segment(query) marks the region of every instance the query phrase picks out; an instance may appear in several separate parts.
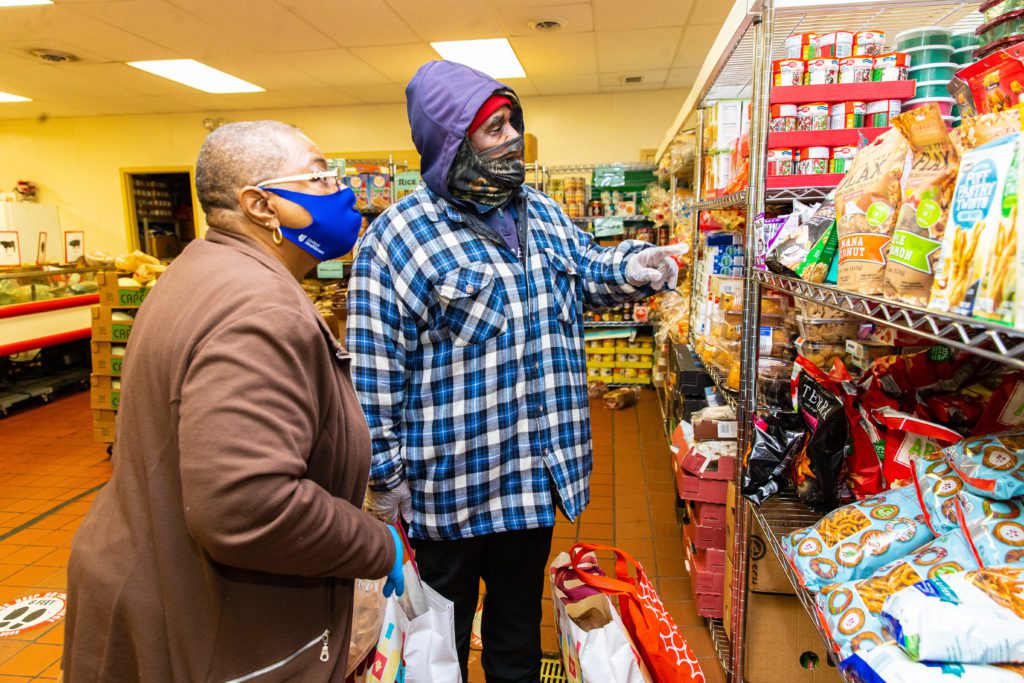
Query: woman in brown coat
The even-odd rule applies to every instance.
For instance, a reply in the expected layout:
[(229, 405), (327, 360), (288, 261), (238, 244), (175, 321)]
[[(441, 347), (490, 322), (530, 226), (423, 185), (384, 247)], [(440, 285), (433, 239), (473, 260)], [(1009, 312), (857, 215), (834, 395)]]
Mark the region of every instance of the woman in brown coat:
[(353, 578), (389, 576), (389, 588), (399, 588), (401, 553), (393, 529), (361, 510), (371, 454), (369, 434), (350, 380), (348, 359), (297, 282), (319, 261), (349, 252), (361, 222), (350, 190), (342, 190), (317, 147), (294, 128), (275, 122), (248, 122), (219, 127), (204, 143), (197, 164), (197, 192), (211, 228), (205, 240), (195, 240), (163, 275), (139, 312), (126, 353), (112, 478), (87, 515), (73, 543), (69, 569), (69, 600), (64, 657), (67, 682), (342, 681), (351, 629)]

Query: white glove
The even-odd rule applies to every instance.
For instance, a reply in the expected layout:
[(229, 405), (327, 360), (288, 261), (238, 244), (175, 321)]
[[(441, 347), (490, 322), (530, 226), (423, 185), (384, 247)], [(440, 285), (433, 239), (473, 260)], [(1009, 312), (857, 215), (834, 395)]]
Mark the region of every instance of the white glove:
[(654, 247), (643, 250), (633, 256), (627, 265), (625, 276), (628, 283), (636, 287), (643, 287), (648, 285), (656, 291), (663, 290), (673, 290), (677, 287), (678, 271), (678, 265), (672, 256), (687, 252), (687, 245), (674, 244), (664, 247)]
[(403, 479), (396, 488), (390, 491), (375, 491), (371, 489), (367, 490), (366, 510), (385, 523), (392, 525), (396, 524), (400, 513), (406, 522), (412, 518), (411, 493), (407, 483)]

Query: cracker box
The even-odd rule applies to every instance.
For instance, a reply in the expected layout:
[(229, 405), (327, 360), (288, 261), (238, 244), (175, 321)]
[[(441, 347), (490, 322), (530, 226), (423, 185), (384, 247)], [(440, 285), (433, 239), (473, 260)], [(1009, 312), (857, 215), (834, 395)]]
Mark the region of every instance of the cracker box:
[(100, 305), (114, 309), (139, 308), (150, 292), (155, 281), (153, 281), (147, 285), (141, 285), (129, 276), (120, 276), (115, 271), (97, 273), (97, 280), (99, 287)]
[(98, 341), (126, 343), (135, 320), (132, 315), (124, 311), (118, 311), (105, 306), (91, 306), (92, 326), (92, 341)]

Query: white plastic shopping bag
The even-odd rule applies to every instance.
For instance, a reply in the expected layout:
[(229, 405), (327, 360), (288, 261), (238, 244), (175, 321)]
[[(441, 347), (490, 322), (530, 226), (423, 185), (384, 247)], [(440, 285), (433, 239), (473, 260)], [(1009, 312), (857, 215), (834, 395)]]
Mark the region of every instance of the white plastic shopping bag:
[[(568, 554), (562, 552), (553, 562), (549, 571), (560, 648), (562, 655), (565, 674), (570, 683), (650, 683), (652, 679), (648, 673), (608, 596), (587, 587), (576, 579)], [(592, 567), (599, 572), (595, 560)]]
[(405, 683), (460, 683), (462, 679), (455, 639), (454, 614), (454, 605), (421, 580), (413, 561), (404, 564), (405, 592), (400, 600), (409, 618), (409, 628), (404, 651), (406, 666)]

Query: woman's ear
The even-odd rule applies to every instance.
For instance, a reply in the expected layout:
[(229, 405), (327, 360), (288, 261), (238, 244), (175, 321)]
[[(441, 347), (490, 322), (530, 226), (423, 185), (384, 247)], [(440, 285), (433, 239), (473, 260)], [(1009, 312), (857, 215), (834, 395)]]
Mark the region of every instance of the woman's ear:
[(257, 226), (271, 230), (277, 229), (280, 223), (277, 213), (269, 199), (270, 194), (254, 186), (246, 186), (239, 192), (239, 206), (246, 219)]

